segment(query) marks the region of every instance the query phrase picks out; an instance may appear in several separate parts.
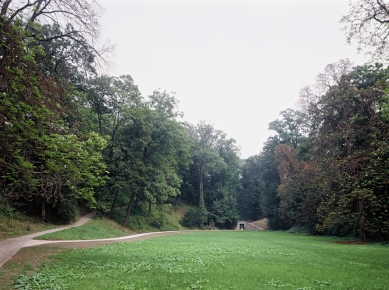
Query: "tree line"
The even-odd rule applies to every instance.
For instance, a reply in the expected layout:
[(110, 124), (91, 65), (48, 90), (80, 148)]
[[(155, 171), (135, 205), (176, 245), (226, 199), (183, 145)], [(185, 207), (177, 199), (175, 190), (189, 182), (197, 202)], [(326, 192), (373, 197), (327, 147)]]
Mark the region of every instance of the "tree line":
[(66, 221), (75, 218), (77, 207), (81, 205), (96, 209), (99, 214), (112, 216), (116, 209), (124, 210), (123, 224), (128, 225), (132, 210), (140, 204), (147, 204), (149, 222), (153, 206), (178, 197), (200, 208), (192, 222), (201, 226), (212, 222), (222, 227), (232, 227), (237, 218), (236, 201), (236, 190), (239, 186), (239, 149), (233, 139), (227, 138), (226, 134), (203, 122), (193, 125), (181, 121), (182, 114), (178, 109), (178, 102), (173, 93), (157, 90), (147, 97), (142, 96), (130, 75), (115, 77), (100, 73), (106, 64), (111, 47), (98, 45), (100, 7), (96, 1), (51, 0), (19, 1), (1, 1), (0, 24), (0, 123), (0, 171), (1, 203), (13, 206), (30, 214), (39, 214), (43, 220)]
[(289, 109), (281, 112), (281, 119), (269, 123), (269, 129), (277, 132), (264, 145), (261, 153), (245, 160), (242, 170), (242, 182), (243, 188), (238, 198), (239, 214), (249, 219), (269, 217), (272, 229), (288, 229), (292, 227), (300, 227), (311, 233), (343, 236), (356, 235), (362, 241), (369, 239), (389, 240), (389, 221), (388, 152), (389, 128), (388, 101), (389, 69), (382, 63), (387, 63), (388, 42), (386, 33), (389, 20), (389, 5), (383, 1), (361, 0), (350, 2), (350, 12), (341, 19), (349, 43), (357, 43), (359, 49), (365, 51), (372, 61), (364, 65), (354, 66), (348, 59), (327, 65), (322, 73), (317, 76), (315, 84), (301, 89), (297, 110)]

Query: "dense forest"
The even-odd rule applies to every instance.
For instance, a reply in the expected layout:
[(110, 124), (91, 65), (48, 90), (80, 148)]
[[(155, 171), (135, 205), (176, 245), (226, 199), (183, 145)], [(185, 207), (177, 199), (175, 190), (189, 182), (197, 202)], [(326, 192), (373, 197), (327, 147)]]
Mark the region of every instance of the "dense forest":
[(233, 228), (239, 218), (253, 220), (268, 217), (272, 230), (300, 227), (313, 234), (356, 235), (362, 241), (369, 239), (389, 240), (389, 141), (389, 69), (383, 64), (387, 58), (386, 30), (389, 19), (389, 8), (383, 1), (361, 0), (351, 2), (349, 14), (342, 19), (348, 41), (356, 43), (371, 57), (371, 63), (356, 67), (347, 59), (327, 65), (314, 84), (301, 89), (297, 109), (286, 109), (280, 113), (281, 118), (269, 123), (269, 130), (274, 131), (257, 155), (242, 160), (235, 141), (209, 123), (191, 124), (184, 122), (174, 93), (156, 89), (151, 96), (143, 96), (130, 75), (111, 76), (104, 73), (112, 47), (98, 44), (100, 7), (97, 2), (89, 0), (48, 0), (20, 1), (0, 0), (0, 187), (0, 210), (11, 207), (49, 221), (64, 222), (74, 219), (79, 206), (96, 209), (98, 214), (113, 217), (116, 210), (122, 211), (120, 222), (127, 226), (135, 208), (142, 205), (147, 207), (149, 221), (154, 206), (179, 199), (196, 207), (186, 213), (183, 222), (188, 227), (216, 226), (220, 228)]

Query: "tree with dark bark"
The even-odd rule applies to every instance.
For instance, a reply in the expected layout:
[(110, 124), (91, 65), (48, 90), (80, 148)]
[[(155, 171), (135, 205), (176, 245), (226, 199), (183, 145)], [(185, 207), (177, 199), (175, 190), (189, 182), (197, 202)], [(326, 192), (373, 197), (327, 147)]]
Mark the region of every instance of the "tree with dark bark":
[(359, 51), (364, 51), (370, 58), (373, 63), (379, 60), (387, 62), (389, 55), (389, 34), (388, 30), (389, 26), (389, 2), (382, 0), (357, 0), (355, 1), (350, 1), (350, 6), (348, 14), (342, 17), (341, 21), (344, 25), (344, 29), (348, 43), (356, 43)]

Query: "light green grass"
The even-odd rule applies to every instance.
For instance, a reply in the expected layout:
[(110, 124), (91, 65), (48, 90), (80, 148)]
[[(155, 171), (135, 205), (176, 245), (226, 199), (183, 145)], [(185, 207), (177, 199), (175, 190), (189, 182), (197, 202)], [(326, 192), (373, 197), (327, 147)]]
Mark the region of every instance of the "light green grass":
[(148, 240), (114, 244), (86, 249), (75, 249), (56, 255), (56, 261), (46, 266), (31, 276), (20, 276), (14, 284), (22, 289), (55, 289), (80, 289), (240, 289), (244, 290), (257, 289), (388, 289), (389, 275), (389, 247), (380, 245), (346, 245), (336, 244), (334, 239), (322, 237), (301, 236), (281, 232), (213, 231), (183, 235), (167, 236)]
[(91, 220), (84, 225), (79, 227), (74, 227), (64, 230), (36, 237), (35, 239), (42, 240), (85, 240), (98, 239), (119, 237), (132, 234), (133, 232), (126, 228), (121, 226), (114, 222), (110, 220), (104, 218), (102, 219), (95, 219)]

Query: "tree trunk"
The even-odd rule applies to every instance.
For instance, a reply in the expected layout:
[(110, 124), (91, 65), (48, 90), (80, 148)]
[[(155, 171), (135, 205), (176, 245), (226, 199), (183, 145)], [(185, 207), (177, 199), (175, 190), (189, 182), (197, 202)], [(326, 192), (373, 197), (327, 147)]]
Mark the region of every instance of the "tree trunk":
[(363, 208), (363, 204), (362, 200), (360, 196), (358, 196), (358, 224), (359, 230), (358, 228), (359, 234), (359, 241), (364, 243), (365, 241), (366, 243), (366, 232), (364, 226)]
[(203, 193), (203, 180), (201, 174), (199, 177), (199, 189), (200, 193), (199, 200), (199, 205), (200, 207), (205, 206), (204, 198)]
[(363, 223), (360, 223), (359, 226), (359, 241), (363, 243), (366, 242), (366, 231), (365, 231)]
[(112, 218), (113, 213), (115, 206), (118, 194), (118, 190), (116, 188), (114, 198), (112, 204), (110, 212), (110, 218)]
[(149, 224), (151, 220), (151, 216), (152, 204), (150, 200), (148, 200), (149, 209), (148, 210), (148, 222)]
[(134, 201), (136, 195), (134, 192), (131, 197), (130, 201), (127, 208), (126, 218), (125, 219), (124, 226), (128, 226), (129, 218), (130, 218), (130, 214)]
[(5, 15), (8, 9), (8, 7), (10, 4), (12, 0), (6, 0), (2, 6), (2, 8), (0, 14), (1, 16)]
[(45, 199), (42, 199), (41, 202), (41, 216), (42, 220), (44, 220), (45, 222), (46, 214), (46, 203)]

